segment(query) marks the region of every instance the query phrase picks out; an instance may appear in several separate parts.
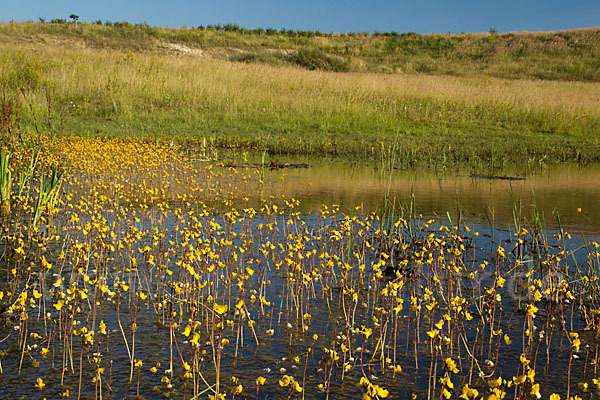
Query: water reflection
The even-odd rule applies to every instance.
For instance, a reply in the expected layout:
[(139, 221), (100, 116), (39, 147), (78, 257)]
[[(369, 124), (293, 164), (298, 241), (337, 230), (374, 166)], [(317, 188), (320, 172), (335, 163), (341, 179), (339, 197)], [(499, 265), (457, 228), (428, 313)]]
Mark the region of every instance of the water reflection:
[(595, 212), (600, 206), (600, 165), (581, 167), (574, 165), (561, 165), (549, 167), (518, 181), (475, 178), (465, 174), (458, 173), (441, 176), (426, 171), (392, 171), (363, 166), (351, 166), (346, 163), (312, 160), (311, 168), (265, 171), (265, 183), (264, 196), (284, 194), (300, 200), (305, 212), (315, 211), (323, 204), (339, 204), (343, 210), (350, 210), (361, 204), (366, 211), (381, 210), (385, 198), (396, 202), (397, 208), (408, 209), (414, 198), (414, 212), (426, 215), (436, 215), (447, 219), (447, 212), (454, 220), (460, 214), (473, 222), (497, 228), (514, 226), (515, 214), (531, 220), (532, 214), (537, 211), (548, 229), (558, 228), (558, 217), (562, 226), (572, 232), (600, 233), (600, 216)]

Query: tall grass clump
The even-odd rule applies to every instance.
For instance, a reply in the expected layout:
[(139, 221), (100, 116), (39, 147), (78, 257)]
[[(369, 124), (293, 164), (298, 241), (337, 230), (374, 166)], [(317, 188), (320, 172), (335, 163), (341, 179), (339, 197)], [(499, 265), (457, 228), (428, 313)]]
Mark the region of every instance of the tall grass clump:
[(10, 200), (12, 184), (12, 176), (11, 172), (9, 168), (9, 163), (10, 155), (4, 147), (0, 152), (0, 208), (0, 213), (3, 219), (10, 215)]
[(58, 171), (54, 165), (47, 174), (43, 172), (40, 178), (39, 185), (38, 199), (35, 208), (32, 224), (35, 226), (39, 223), (43, 211), (50, 212), (48, 217), (52, 216), (51, 211), (54, 207), (59, 194), (62, 183), (61, 176), (62, 178), (62, 173)]

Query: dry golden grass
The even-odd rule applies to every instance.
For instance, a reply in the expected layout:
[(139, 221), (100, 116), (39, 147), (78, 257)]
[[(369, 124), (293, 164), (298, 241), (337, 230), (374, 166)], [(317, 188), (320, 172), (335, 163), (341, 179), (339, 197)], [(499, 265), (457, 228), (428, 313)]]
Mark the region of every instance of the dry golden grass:
[(174, 102), (184, 101), (192, 108), (216, 102), (228, 110), (247, 110), (267, 106), (281, 111), (291, 108), (295, 110), (337, 110), (377, 106), (388, 112), (394, 103), (406, 98), (434, 99), (443, 102), (458, 102), (466, 104), (480, 104), (499, 103), (524, 110), (557, 112), (573, 115), (600, 115), (600, 83), (527, 80), (507, 80), (495, 78), (472, 78), (402, 74), (392, 75), (369, 73), (334, 73), (305, 70), (293, 67), (274, 67), (266, 65), (231, 63), (188, 54), (159, 56), (148, 54), (125, 53), (111, 49), (67, 48), (63, 46), (32, 44), (15, 49), (14, 45), (1, 43), (3, 71), (17, 52), (30, 60), (34, 60), (42, 66), (41, 79), (49, 83), (60, 95), (75, 98), (84, 98), (107, 92), (110, 99), (129, 109), (135, 106), (151, 107), (169, 93), (175, 96)]

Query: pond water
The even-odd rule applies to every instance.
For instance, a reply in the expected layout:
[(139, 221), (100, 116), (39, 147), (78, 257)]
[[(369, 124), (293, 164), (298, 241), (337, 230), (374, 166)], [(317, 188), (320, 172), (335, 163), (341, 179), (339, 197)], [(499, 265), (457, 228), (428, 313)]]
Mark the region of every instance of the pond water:
[[(475, 178), (462, 173), (438, 175), (424, 172), (404, 172), (319, 160), (284, 160), (291, 164), (308, 163), (308, 168), (264, 168), (243, 154), (220, 154), (217, 162), (196, 151), (166, 144), (67, 137), (45, 149), (30, 186), (14, 192), (10, 219), (4, 221), (0, 293), (0, 397), (5, 398), (214, 398), (415, 398), (465, 397), (548, 398), (550, 394), (590, 396), (596, 392), (599, 320), (598, 276), (600, 220), (598, 214), (600, 167), (549, 166), (519, 180)], [(58, 199), (44, 209), (39, 226), (31, 225), (39, 197), (38, 178), (46, 173), (48, 164), (65, 171)], [(32, 153), (24, 152), (13, 159), (26, 166)]]
[(285, 194), (300, 200), (302, 210), (308, 213), (318, 210), (322, 204), (339, 204), (343, 211), (351, 212), (357, 205), (368, 211), (381, 211), (385, 199), (396, 204), (396, 212), (407, 211), (411, 206), (415, 213), (447, 219), (447, 213), (454, 219), (460, 214), (465, 218), (488, 229), (514, 227), (515, 215), (531, 220), (534, 213), (538, 214), (548, 228), (555, 229), (560, 221), (564, 228), (574, 232), (596, 234), (600, 233), (600, 216), (596, 211), (600, 206), (600, 165), (588, 165), (583, 167), (572, 164), (546, 166), (527, 175), (504, 171), (493, 174), (474, 175), (468, 172), (457, 172), (441, 174), (428, 171), (402, 171), (363, 165), (353, 165), (346, 162), (319, 159), (293, 158), (289, 163), (311, 166), (306, 168), (265, 169), (265, 193), (269, 195)]

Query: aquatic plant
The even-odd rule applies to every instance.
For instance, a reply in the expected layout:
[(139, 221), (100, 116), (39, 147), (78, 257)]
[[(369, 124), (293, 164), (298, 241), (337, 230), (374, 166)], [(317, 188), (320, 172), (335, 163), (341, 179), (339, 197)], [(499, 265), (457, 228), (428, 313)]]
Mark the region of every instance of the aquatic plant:
[[(264, 182), (260, 169), (207, 159), (210, 149), (190, 149), (171, 142), (61, 136), (40, 151), (32, 179), (42, 187), (60, 188), (61, 194), (45, 202), (55, 229), (32, 228), (40, 196), (15, 196), (11, 219), (5, 226), (0, 308), (0, 370), (8, 377), (32, 377), (28, 387), (5, 385), (8, 396), (57, 395), (102, 398), (114, 395), (183, 398), (242, 398), (251, 396), (293, 398), (386, 398), (415, 396), (434, 398), (519, 398), (576, 395), (596, 389), (598, 352), (598, 242), (593, 240), (576, 241), (563, 225), (549, 229), (523, 213), (515, 212), (512, 225), (496, 232), (494, 241), (478, 233), (467, 218), (419, 216), (413, 199), (373, 211), (360, 206), (344, 209), (339, 205), (323, 205), (315, 212), (304, 212), (300, 201)], [(11, 158), (17, 169), (32, 165), (32, 152), (16, 151)], [(566, 372), (564, 380), (558, 380), (547, 367), (558, 363)]]
[(10, 214), (10, 201), (12, 182), (12, 175), (10, 170), (9, 165), (10, 154), (6, 152), (6, 148), (2, 148), (0, 152), (0, 190), (1, 214), (2, 218), (7, 218)]
[[(43, 172), (40, 178), (38, 197), (33, 216), (33, 220), (32, 222), (33, 226), (37, 225), (43, 212), (52, 210), (55, 202), (58, 197), (62, 183), (61, 178), (63, 172), (59, 172), (56, 166), (53, 166), (47, 174)], [(48, 215), (51, 217), (51, 213)]]
[(30, 158), (29, 164), (27, 166), (24, 170), (19, 172), (19, 177), (18, 175), (19, 183), (19, 191), (18, 196), (20, 197), (27, 186), (27, 195), (29, 195), (29, 191), (30, 187), (37, 165), (41, 149), (41, 147), (37, 147), (33, 152)]

